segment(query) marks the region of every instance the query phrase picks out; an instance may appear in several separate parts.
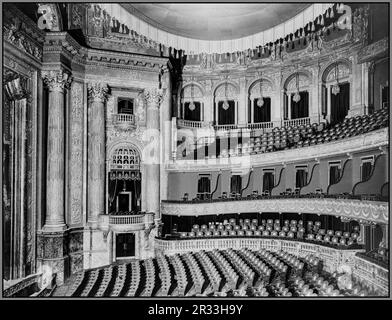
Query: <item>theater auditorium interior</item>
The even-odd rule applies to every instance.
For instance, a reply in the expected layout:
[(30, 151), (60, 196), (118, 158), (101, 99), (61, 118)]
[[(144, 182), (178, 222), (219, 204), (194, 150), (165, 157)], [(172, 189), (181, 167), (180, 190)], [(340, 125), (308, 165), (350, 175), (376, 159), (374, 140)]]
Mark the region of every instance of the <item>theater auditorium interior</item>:
[(157, 3), (3, 3), (2, 212), (2, 242), (3, 298), (157, 297), (346, 298), (390, 297), (389, 211), (389, 127), (390, 100), (389, 73), (389, 3), (249, 3), (245, 4)]

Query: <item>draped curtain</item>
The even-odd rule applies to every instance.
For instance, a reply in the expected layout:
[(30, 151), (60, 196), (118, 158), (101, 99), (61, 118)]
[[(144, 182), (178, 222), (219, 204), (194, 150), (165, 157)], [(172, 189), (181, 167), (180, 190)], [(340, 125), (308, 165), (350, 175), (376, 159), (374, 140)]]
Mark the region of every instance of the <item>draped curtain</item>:
[(331, 185), (337, 183), (340, 178), (340, 170), (338, 166), (331, 166), (330, 169), (330, 183)]
[(196, 121), (200, 121), (201, 119), (201, 103), (199, 102), (194, 102), (195, 108), (194, 110), (190, 110), (189, 106), (190, 104), (190, 102), (185, 102), (184, 105), (184, 120)]
[(269, 172), (265, 172), (263, 175), (263, 191), (267, 191), (271, 192), (274, 186), (274, 177), (273, 173)]
[(336, 95), (335, 95), (331, 93), (331, 124), (342, 122), (347, 115), (348, 113), (350, 102), (350, 85), (349, 83), (339, 84), (340, 90), (340, 92)]
[(233, 175), (231, 178), (231, 192), (240, 193), (241, 193), (242, 181), (241, 176), (239, 175)]
[(219, 101), (218, 104), (218, 124), (221, 125), (235, 124), (235, 101), (231, 100), (228, 101), (229, 105), (229, 107), (226, 111), (223, 107), (223, 101)]
[(306, 186), (307, 180), (307, 172), (305, 170), (301, 169), (296, 171), (296, 188), (302, 188), (305, 184)]
[(271, 120), (271, 99), (268, 97), (264, 97), (264, 105), (261, 107), (257, 106), (257, 100), (259, 99), (254, 99), (254, 123), (266, 122), (270, 122)]
[(121, 114), (133, 114), (133, 100), (131, 99), (118, 99), (118, 113)]
[(298, 102), (294, 102), (293, 98), (294, 94), (291, 95), (291, 119), (303, 118), (309, 116), (309, 94), (307, 91), (303, 91), (299, 93), (301, 98)]
[(198, 181), (198, 193), (209, 193), (211, 192), (211, 188), (210, 179), (209, 177), (200, 177)]

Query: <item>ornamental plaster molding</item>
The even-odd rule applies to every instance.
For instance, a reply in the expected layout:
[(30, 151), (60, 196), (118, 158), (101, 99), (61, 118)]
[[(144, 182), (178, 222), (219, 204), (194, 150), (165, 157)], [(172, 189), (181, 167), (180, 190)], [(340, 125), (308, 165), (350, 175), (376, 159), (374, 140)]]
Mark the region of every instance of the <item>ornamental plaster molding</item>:
[(212, 214), (222, 214), (248, 212), (292, 212), (330, 215), (348, 218), (355, 220), (364, 220), (379, 223), (387, 224), (389, 220), (388, 205), (386, 202), (377, 202), (343, 199), (319, 198), (316, 199), (312, 198), (295, 198), (291, 199), (272, 199), (250, 200), (197, 203), (176, 203), (162, 202), (161, 207), (162, 214), (182, 216), (196, 216)]

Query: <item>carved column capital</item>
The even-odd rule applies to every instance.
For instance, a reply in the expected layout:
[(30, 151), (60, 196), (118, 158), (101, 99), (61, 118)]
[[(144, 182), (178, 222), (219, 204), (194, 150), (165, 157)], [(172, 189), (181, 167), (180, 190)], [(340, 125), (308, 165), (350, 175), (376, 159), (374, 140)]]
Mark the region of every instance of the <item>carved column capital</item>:
[(149, 108), (159, 108), (160, 105), (163, 100), (165, 94), (164, 90), (160, 89), (145, 89), (144, 92), (144, 98), (146, 101), (148, 109)]
[(109, 92), (109, 88), (107, 84), (99, 83), (101, 82), (97, 82), (93, 83), (89, 83), (88, 86), (88, 91), (89, 99), (91, 99), (93, 101), (104, 102), (107, 98)]
[(44, 82), (48, 87), (50, 91), (58, 91), (62, 92), (69, 87), (72, 81), (72, 79), (71, 75), (68, 71), (61, 69), (60, 70), (56, 70), (42, 71), (42, 77)]

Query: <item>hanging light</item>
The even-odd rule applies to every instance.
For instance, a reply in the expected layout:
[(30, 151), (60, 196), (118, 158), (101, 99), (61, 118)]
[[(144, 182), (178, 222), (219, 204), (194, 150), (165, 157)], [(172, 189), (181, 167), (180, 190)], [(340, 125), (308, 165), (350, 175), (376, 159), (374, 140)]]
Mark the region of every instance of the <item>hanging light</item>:
[(258, 98), (256, 103), (258, 107), (262, 107), (264, 104), (264, 99), (262, 91), (262, 83), (261, 72), (260, 74), (260, 83), (259, 81), (260, 87), (260, 97)]
[(296, 91), (293, 97), (293, 101), (297, 103), (301, 100), (300, 94), (299, 91), (299, 74), (297, 71), (296, 76)]
[(338, 64), (336, 64), (335, 69), (335, 76), (336, 82), (332, 87), (331, 91), (335, 96), (340, 93), (340, 88), (338, 78)]
[(225, 101), (224, 99), (223, 104), (222, 106), (224, 110), (227, 110), (229, 108), (229, 104), (227, 96), (227, 81), (225, 84)]
[(194, 101), (194, 92), (193, 83), (191, 86), (191, 101), (189, 105), (189, 109), (192, 111), (194, 111), (196, 107)]

